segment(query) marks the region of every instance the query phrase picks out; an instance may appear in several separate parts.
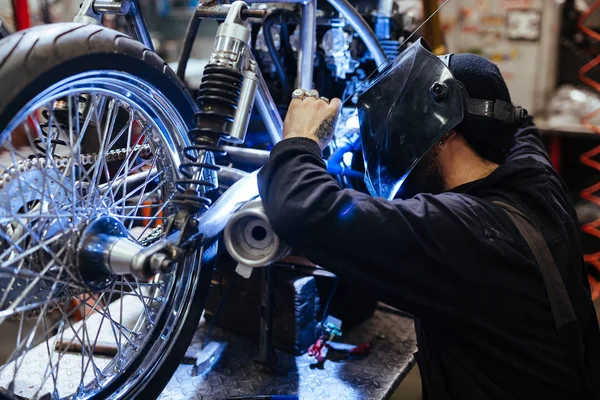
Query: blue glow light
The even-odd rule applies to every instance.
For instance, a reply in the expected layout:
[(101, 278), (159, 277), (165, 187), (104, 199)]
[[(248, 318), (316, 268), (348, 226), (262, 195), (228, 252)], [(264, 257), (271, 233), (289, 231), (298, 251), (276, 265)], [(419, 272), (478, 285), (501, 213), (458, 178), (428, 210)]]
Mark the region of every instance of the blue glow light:
[(348, 128), (360, 129), (359, 117), (358, 116), (358, 112), (354, 112), (353, 115), (346, 120), (345, 125)]
[(343, 155), (343, 161), (346, 166), (350, 167), (352, 164), (353, 157), (353, 153), (352, 152), (348, 152)]
[(352, 203), (345, 207), (340, 214), (340, 218), (345, 216), (349, 214), (350, 212), (354, 207), (354, 203)]

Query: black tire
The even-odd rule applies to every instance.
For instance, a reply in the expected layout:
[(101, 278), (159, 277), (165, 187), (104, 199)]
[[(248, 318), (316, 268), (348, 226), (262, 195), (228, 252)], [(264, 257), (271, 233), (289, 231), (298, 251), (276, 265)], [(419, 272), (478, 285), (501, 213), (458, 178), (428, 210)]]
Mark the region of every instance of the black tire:
[[(0, 133), (24, 106), (45, 88), (73, 75), (93, 70), (118, 70), (132, 74), (152, 85), (167, 97), (180, 113), (190, 128), (193, 126), (194, 102), (186, 88), (176, 75), (159, 56), (137, 41), (116, 31), (97, 26), (68, 23), (47, 25), (16, 33), (0, 41)], [(185, 304), (186, 317), (179, 320), (173, 338), (151, 370), (145, 372), (143, 377), (125, 394), (124, 398), (152, 399), (159, 395), (180, 363), (196, 329), (204, 308), (204, 303), (209, 286), (213, 263), (212, 257), (205, 251), (191, 294)], [(136, 371), (139, 364), (134, 361), (121, 375), (98, 393), (95, 398), (109, 398)], [(6, 395), (0, 394), (0, 399), (7, 399)]]
[(13, 34), (0, 41), (0, 130), (4, 128), (13, 115), (29, 100), (43, 88), (75, 74), (91, 70), (111, 70), (118, 69), (142, 78), (162, 91), (185, 117), (191, 128), (193, 123), (194, 102), (184, 85), (160, 57), (139, 42), (119, 32), (103, 27), (70, 23), (47, 25), (33, 28)]

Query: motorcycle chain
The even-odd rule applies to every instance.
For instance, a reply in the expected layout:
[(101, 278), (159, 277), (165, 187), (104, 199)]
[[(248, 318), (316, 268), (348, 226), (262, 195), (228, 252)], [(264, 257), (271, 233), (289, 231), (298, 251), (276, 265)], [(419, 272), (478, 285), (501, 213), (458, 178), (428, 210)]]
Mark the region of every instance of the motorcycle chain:
[[(0, 174), (0, 190), (3, 189), (4, 185), (10, 182), (17, 174), (26, 172), (33, 169), (39, 169), (56, 167), (57, 169), (62, 170), (68, 166), (71, 159), (68, 157), (54, 157), (49, 165), (47, 157), (35, 157), (25, 160), (18, 161), (16, 167), (14, 164), (2, 174)], [(112, 150), (107, 152), (104, 156), (108, 162), (122, 161), (127, 158), (128, 150), (123, 148)], [(79, 156), (80, 165), (85, 166), (90, 165), (96, 162), (99, 156), (97, 153), (86, 153)], [(133, 152), (139, 152), (140, 156), (144, 157), (151, 154), (151, 150), (149, 145), (137, 145), (133, 147)]]

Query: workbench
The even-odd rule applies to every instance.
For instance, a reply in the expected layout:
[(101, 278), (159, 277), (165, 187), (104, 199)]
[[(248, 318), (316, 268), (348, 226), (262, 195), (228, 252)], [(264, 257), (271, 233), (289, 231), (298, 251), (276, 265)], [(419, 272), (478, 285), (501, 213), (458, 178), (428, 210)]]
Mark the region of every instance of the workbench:
[[(296, 395), (301, 399), (335, 400), (386, 399), (394, 392), (414, 364), (413, 355), (417, 349), (413, 321), (386, 307), (380, 307), (370, 319), (345, 334), (339, 341), (350, 344), (370, 342), (372, 347), (369, 355), (361, 360), (326, 361), (323, 369), (310, 368), (316, 361), (307, 355), (297, 357), (277, 351), (279, 367), (275, 373), (269, 372), (254, 363), (252, 358), (257, 355), (258, 347), (254, 341), (216, 328), (211, 332), (211, 340), (223, 345), (224, 349), (211, 368), (198, 376), (192, 376), (193, 365), (180, 365), (173, 377), (159, 398), (164, 400), (211, 399), (219, 400), (234, 396), (269, 395)], [(192, 354), (200, 348), (206, 333), (206, 324), (202, 322), (187, 353)]]
[[(269, 395), (296, 395), (302, 400), (373, 400), (389, 398), (414, 364), (413, 355), (417, 349), (413, 320), (381, 304), (372, 318), (346, 332), (337, 341), (337, 347), (350, 346), (368, 342), (372, 345), (370, 353), (365, 358), (339, 361), (326, 361), (322, 369), (310, 368), (316, 361), (307, 355), (295, 356), (277, 351), (278, 369), (273, 373), (254, 363), (253, 358), (258, 355), (258, 342), (215, 327), (212, 331), (209, 344), (201, 351), (201, 344), (206, 337), (207, 323), (202, 319), (184, 358), (164, 391), (156, 394), (161, 400), (224, 400), (232, 396)], [(19, 390), (18, 394), (26, 398), (32, 398), (38, 387), (37, 382), (44, 380), (48, 355), (45, 341), (29, 351), (22, 363), (15, 381)], [(56, 388), (61, 392), (72, 393), (80, 383), (81, 373), (81, 355), (73, 343), (72, 352), (62, 353)], [(101, 369), (107, 366), (111, 358), (98, 354), (94, 356), (94, 364)], [(5, 374), (0, 373), (0, 387), (8, 387), (13, 377), (10, 367)], [(99, 328), (93, 328), (103, 319), (92, 316), (87, 323), (94, 331)], [(103, 329), (99, 343), (113, 338), (108, 329)], [(53, 390), (52, 381), (45, 378), (45, 392), (49, 393)], [(126, 304), (130, 316), (136, 316), (135, 304)], [(196, 377), (192, 373), (199, 364), (204, 368)], [(207, 354), (206, 350), (212, 347), (220, 349), (219, 353)], [(86, 380), (93, 379), (92, 368), (87, 368)], [(62, 336), (71, 344), (70, 333), (67, 329)], [(138, 318), (130, 318), (134, 323)], [(197, 362), (204, 359), (203, 365)], [(118, 306), (113, 311), (117, 313)]]

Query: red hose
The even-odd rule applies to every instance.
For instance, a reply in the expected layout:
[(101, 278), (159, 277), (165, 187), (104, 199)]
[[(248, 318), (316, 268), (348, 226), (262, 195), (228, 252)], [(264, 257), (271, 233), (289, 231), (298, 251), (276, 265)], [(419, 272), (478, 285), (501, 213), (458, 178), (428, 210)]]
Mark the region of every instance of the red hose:
[(12, 0), (13, 9), (15, 25), (17, 31), (26, 29), (30, 27), (31, 25), (29, 11), (27, 0)]
[[(592, 79), (588, 76), (588, 72), (600, 65), (600, 55), (582, 67), (579, 72), (579, 78), (582, 82), (591, 87), (600, 93), (600, 83)], [(580, 17), (578, 21), (578, 27), (582, 32), (600, 42), (600, 33), (596, 32), (584, 25), (585, 20), (594, 12), (600, 8), (600, 0), (596, 0), (594, 4), (585, 11)], [(600, 162), (594, 160), (594, 157), (600, 153), (600, 145), (585, 153), (580, 156), (580, 162), (585, 165), (600, 171)], [(600, 206), (600, 198), (596, 193), (600, 193), (600, 181), (581, 191), (581, 197), (586, 200)], [(594, 132), (600, 134), (600, 126), (592, 123), (592, 119), (600, 113), (600, 108), (582, 117), (581, 123)], [(592, 235), (600, 240), (600, 217), (591, 223), (584, 224), (581, 228), (584, 233)], [(600, 275), (600, 252), (584, 255), (584, 262), (589, 266), (596, 269)], [(592, 293), (592, 297), (595, 301), (600, 295), (600, 282), (591, 276), (589, 277)]]

